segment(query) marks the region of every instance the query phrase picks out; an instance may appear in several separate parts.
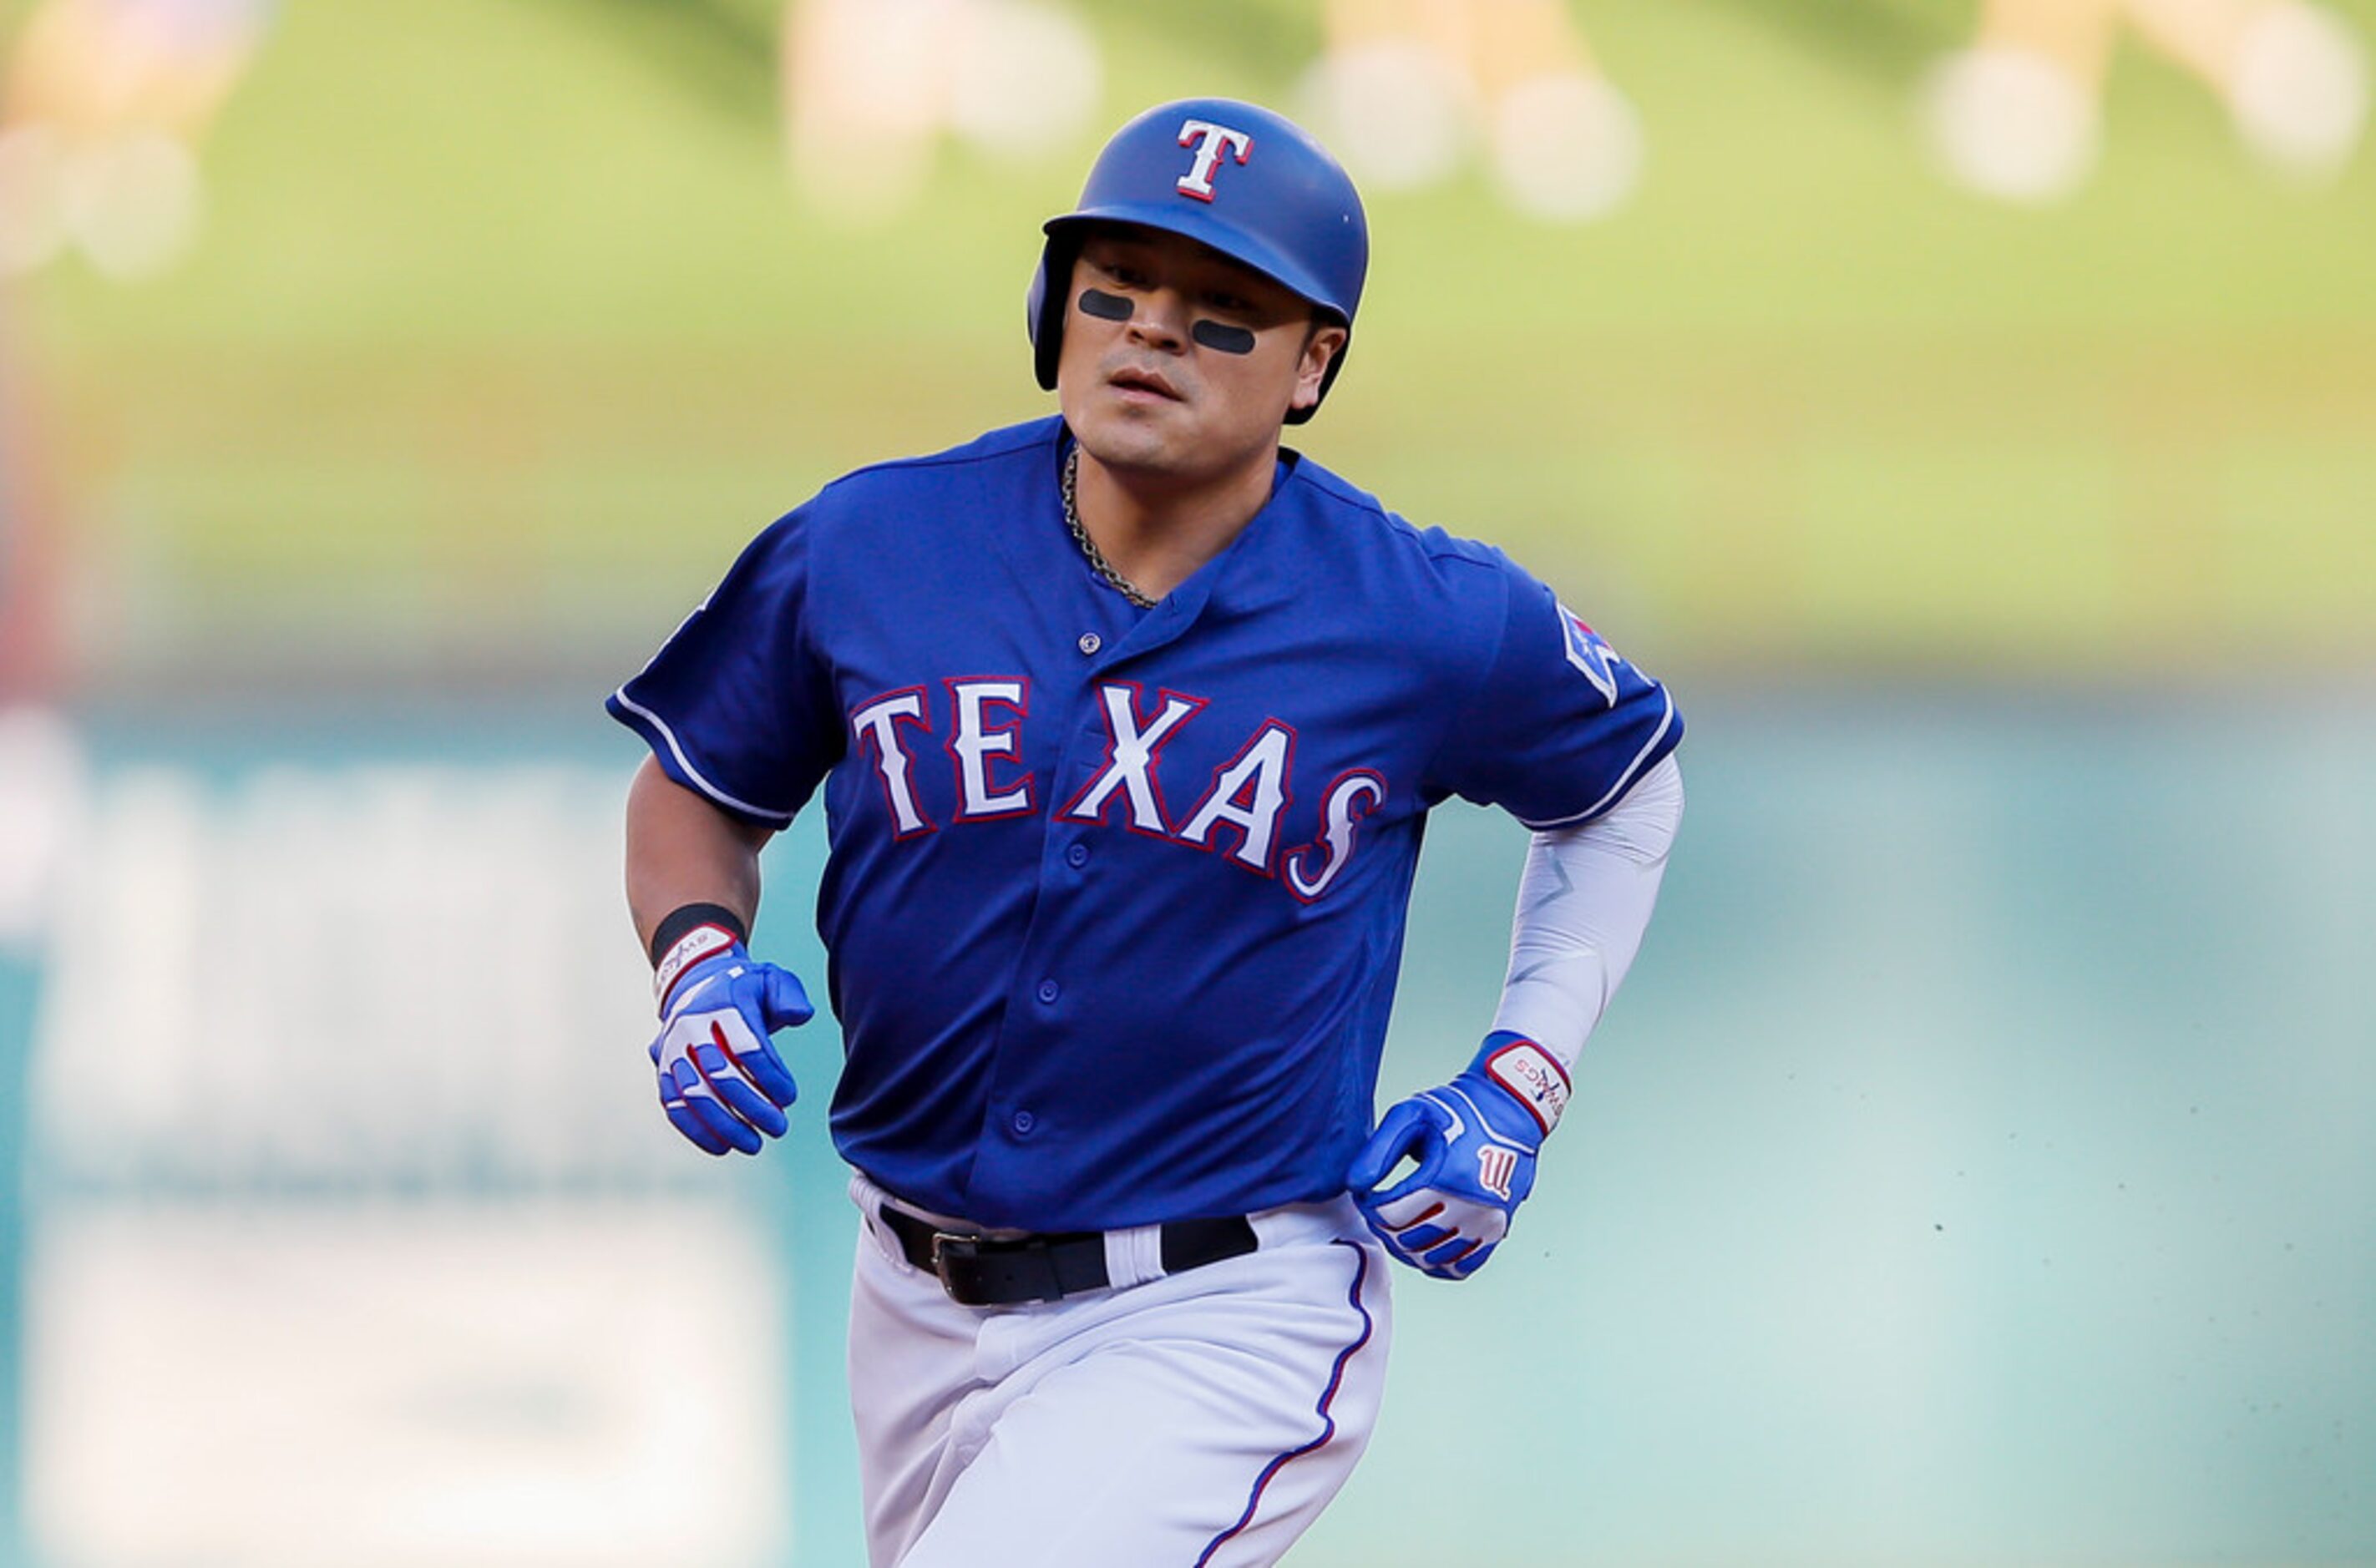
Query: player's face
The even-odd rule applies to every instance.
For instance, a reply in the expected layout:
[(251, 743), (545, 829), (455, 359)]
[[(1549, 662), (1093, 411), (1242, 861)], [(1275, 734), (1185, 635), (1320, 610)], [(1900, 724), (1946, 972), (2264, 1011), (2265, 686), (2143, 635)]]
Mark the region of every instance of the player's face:
[(1326, 364), (1347, 338), (1341, 327), (1315, 325), (1309, 303), (1278, 284), (1184, 236), (1119, 225), (1092, 230), (1074, 267), (1058, 374), (1059, 398), (1065, 421), (1086, 451), (1106, 466), (1194, 483), (1271, 458), (1287, 412), (1316, 404)]

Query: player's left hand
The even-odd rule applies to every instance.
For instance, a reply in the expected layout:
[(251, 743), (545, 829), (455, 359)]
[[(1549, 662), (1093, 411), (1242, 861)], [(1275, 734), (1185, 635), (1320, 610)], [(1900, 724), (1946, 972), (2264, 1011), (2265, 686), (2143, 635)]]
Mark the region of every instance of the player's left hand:
[[(1540, 1143), (1556, 1123), (1568, 1094), (1567, 1075), (1547, 1051), (1522, 1036), (1499, 1030), (1489, 1037), (1469, 1068), (1448, 1084), (1401, 1101), (1389, 1110), (1348, 1171), (1347, 1182), (1369, 1227), (1396, 1259), (1438, 1278), (1463, 1279), (1482, 1266), (1507, 1232), (1515, 1210), (1531, 1191)], [(1418, 1163), (1412, 1174), (1381, 1192), (1377, 1186), (1406, 1157)]]
[(733, 942), (674, 973), (664, 969), (661, 1030), (649, 1048), (664, 1114), (680, 1134), (708, 1154), (758, 1153), (765, 1138), (780, 1137), (790, 1125), (783, 1111), (797, 1099), (797, 1085), (770, 1041), (773, 1031), (807, 1022), (814, 1009), (798, 978), (786, 969), (753, 959), (740, 942)]

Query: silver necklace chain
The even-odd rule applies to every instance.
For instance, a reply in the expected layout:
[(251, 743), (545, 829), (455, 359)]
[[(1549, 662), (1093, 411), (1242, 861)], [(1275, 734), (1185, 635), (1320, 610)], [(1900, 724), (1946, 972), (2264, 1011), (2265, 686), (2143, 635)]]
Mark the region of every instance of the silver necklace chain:
[(1062, 494), (1066, 525), (1081, 551), (1100, 577), (1138, 609), (1153, 609), (1158, 601), (1135, 587), (1109, 562), (1085, 528), (1078, 513), (1076, 502), (1076, 481), (1079, 450), (1077, 445), (1069, 451), (1062, 477)]

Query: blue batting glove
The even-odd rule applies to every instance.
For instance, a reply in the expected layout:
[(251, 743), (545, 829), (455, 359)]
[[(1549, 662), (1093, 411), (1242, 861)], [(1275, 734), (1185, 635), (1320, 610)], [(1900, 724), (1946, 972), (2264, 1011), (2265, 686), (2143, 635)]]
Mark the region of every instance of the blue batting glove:
[(660, 1102), (669, 1121), (685, 1138), (708, 1154), (757, 1153), (765, 1138), (779, 1137), (790, 1125), (783, 1111), (797, 1099), (797, 1085), (769, 1039), (774, 1031), (805, 1023), (815, 1011), (799, 980), (788, 970), (752, 959), (741, 941), (719, 925), (705, 925), (685, 935), (663, 956), (654, 981), (663, 1027), (648, 1051), (657, 1070)]
[[(1347, 1182), (1371, 1230), (1397, 1260), (1436, 1277), (1462, 1280), (1481, 1267), (1508, 1231), (1515, 1211), (1531, 1192), (1539, 1144), (1556, 1123), (1569, 1096), (1565, 1070), (1536, 1042), (1507, 1030), (1491, 1034), (1470, 1067), (1446, 1086), (1405, 1099), (1391, 1108), (1348, 1169)], [(1378, 1184), (1407, 1157), (1418, 1164), (1411, 1175), (1381, 1192)]]

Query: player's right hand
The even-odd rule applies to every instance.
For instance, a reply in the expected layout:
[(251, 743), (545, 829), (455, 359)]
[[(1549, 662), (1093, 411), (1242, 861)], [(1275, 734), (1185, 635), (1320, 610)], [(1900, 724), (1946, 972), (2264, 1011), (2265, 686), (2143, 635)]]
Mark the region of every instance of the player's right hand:
[(663, 964), (656, 979), (662, 1028), (650, 1047), (663, 1111), (679, 1134), (709, 1155), (757, 1154), (765, 1138), (779, 1137), (790, 1125), (783, 1111), (797, 1099), (797, 1085), (770, 1041), (774, 1031), (805, 1023), (815, 1011), (801, 982), (790, 971), (753, 959), (740, 941), (729, 941), (687, 952), (683, 944), (671, 956), (687, 961)]

